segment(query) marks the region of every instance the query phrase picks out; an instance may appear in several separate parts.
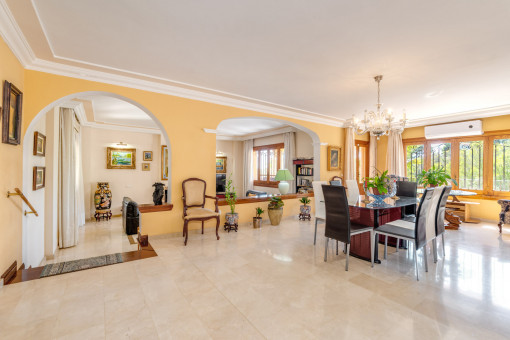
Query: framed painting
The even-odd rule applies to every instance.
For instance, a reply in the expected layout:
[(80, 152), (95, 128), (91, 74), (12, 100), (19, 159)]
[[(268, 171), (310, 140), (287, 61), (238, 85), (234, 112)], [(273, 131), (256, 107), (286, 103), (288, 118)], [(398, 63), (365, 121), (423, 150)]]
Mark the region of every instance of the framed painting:
[(115, 148), (107, 147), (107, 169), (136, 169), (136, 149), (132, 148)]
[(40, 156), (45, 156), (46, 142), (46, 136), (37, 131), (35, 132), (34, 133), (34, 138), (33, 155)]
[(18, 145), (20, 144), (21, 134), (22, 100), (23, 93), (13, 85), (7, 81), (4, 82), (3, 91), (2, 130), (2, 142), (7, 144)]
[(150, 171), (150, 163), (142, 163), (142, 171)]
[(168, 148), (166, 145), (162, 145), (161, 148), (161, 180), (168, 180), (168, 175), (169, 171), (168, 166)]
[(327, 170), (330, 171), (337, 170), (341, 170), (341, 148), (336, 146), (328, 146), (328, 151), (327, 149), (328, 154), (327, 161)]
[(41, 167), (35, 166), (33, 168), (33, 191), (38, 190), (45, 187), (45, 167)]
[(216, 157), (216, 173), (226, 173), (226, 163), (227, 157)]
[(143, 161), (152, 161), (153, 159), (153, 155), (152, 151), (143, 151)]

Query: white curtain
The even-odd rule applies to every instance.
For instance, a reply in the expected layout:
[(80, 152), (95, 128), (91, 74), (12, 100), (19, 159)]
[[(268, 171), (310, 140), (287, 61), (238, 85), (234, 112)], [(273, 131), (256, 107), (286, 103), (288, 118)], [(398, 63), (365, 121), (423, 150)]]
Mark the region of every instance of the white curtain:
[(370, 135), (369, 156), (369, 176), (371, 177), (375, 176), (376, 172), (377, 162), (377, 138), (374, 136)]
[(345, 158), (344, 177), (344, 181), (349, 180), (356, 180), (356, 157), (355, 153), (356, 153), (355, 141), (354, 130), (353, 128), (346, 128), (345, 151)]
[[(295, 169), (293, 162), (295, 155), (295, 132), (288, 132), (284, 134), (284, 142), (285, 168), (290, 171), (294, 178), (296, 178)], [(290, 188), (289, 193), (295, 193), (295, 179), (292, 181), (288, 181)]]
[(388, 174), (392, 174), (398, 176), (405, 176), (405, 166), (403, 146), (401, 133), (397, 132), (390, 132), (388, 138), (388, 145), (386, 162), (387, 164)]
[(244, 158), (243, 165), (244, 169), (243, 180), (243, 191), (241, 196), (244, 197), (247, 191), (253, 189), (253, 139), (249, 139), (244, 141), (244, 149), (243, 154)]
[(59, 248), (65, 248), (75, 246), (78, 242), (78, 230), (79, 226), (84, 224), (85, 216), (84, 206), (82, 170), (81, 169), (81, 142), (79, 126), (76, 121), (74, 110), (66, 108), (61, 108), (59, 118), (59, 132), (58, 183), (58, 228)]

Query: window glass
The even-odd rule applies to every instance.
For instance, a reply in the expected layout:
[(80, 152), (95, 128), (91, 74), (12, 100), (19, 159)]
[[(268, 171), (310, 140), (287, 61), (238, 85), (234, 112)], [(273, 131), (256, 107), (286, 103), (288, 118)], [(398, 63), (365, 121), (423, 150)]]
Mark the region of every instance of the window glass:
[(441, 167), (445, 168), (445, 169), (448, 174), (451, 174), (451, 143), (431, 143), (431, 168), (439, 169)]
[(424, 168), (424, 145), (408, 145), (406, 148), (406, 174), (410, 181), (416, 182), (419, 173), (421, 173)]
[(510, 139), (495, 139), (493, 145), (493, 190), (498, 191), (510, 191)]
[(458, 187), (464, 189), (483, 190), (483, 141), (475, 141), (459, 142), (459, 180)]

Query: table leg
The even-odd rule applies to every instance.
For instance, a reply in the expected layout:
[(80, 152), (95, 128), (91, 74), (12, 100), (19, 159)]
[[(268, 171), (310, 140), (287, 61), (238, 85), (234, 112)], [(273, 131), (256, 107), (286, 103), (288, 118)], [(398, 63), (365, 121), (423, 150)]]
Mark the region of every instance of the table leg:
[[(378, 246), (379, 242), (378, 238), (377, 238), (374, 243), (374, 263), (380, 264), (381, 262), (378, 258)], [(374, 214), (374, 229), (378, 228), (379, 226), (379, 210), (375, 209), (377, 210), (373, 210)]]

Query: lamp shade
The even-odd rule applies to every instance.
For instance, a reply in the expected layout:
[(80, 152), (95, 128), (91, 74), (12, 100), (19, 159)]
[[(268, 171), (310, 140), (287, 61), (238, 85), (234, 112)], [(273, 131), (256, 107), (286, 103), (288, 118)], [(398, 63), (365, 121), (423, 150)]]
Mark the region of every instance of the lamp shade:
[(286, 181), (293, 180), (294, 178), (291, 173), (288, 169), (279, 169), (275, 177), (275, 181)]

